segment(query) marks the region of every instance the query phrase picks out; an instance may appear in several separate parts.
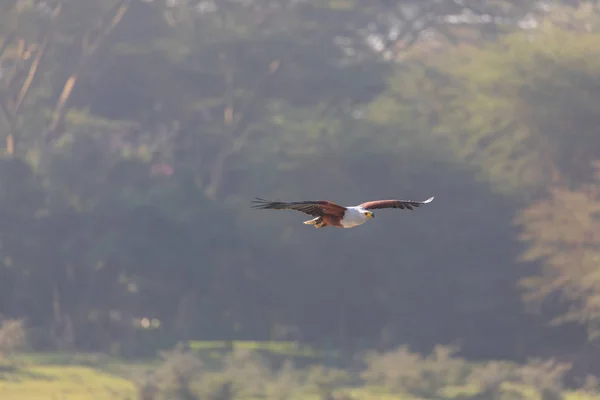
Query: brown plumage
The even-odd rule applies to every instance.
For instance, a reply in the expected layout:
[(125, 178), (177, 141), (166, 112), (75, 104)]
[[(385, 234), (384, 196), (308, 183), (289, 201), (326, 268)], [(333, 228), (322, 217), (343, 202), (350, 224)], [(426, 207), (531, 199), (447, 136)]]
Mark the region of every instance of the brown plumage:
[(434, 198), (432, 197), (424, 201), (402, 200), (381, 200), (366, 202), (357, 206), (347, 207), (342, 206), (330, 201), (323, 200), (315, 201), (304, 201), (292, 202), (270, 201), (258, 198), (253, 201), (254, 205), (253, 208), (262, 209), (289, 210), (299, 211), (312, 216), (316, 218), (303, 222), (306, 224), (313, 225), (317, 228), (321, 228), (327, 226), (331, 226), (343, 228), (351, 228), (362, 224), (371, 218), (374, 218), (374, 213), (369, 210), (389, 208), (407, 209), (409, 210), (431, 202)]
[(369, 210), (374, 209), (396, 208), (403, 209), (413, 210), (413, 207), (418, 207), (423, 204), (427, 204), (433, 200), (433, 196), (429, 199), (424, 201), (400, 200), (381, 200), (366, 202), (359, 205), (359, 206)]

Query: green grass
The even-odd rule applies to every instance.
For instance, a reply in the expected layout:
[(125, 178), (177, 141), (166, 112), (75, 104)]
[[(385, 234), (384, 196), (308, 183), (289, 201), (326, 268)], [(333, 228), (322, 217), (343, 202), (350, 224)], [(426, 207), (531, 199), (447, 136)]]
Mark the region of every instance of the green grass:
[(302, 346), (296, 342), (288, 341), (270, 341), (266, 342), (252, 341), (191, 341), (187, 343), (192, 350), (209, 351), (228, 351), (234, 349), (240, 349), (264, 351), (277, 355), (299, 357), (312, 357), (317, 358), (325, 356), (325, 353), (306, 345)]
[(79, 366), (51, 365), (28, 365), (14, 372), (3, 373), (0, 382), (0, 398), (4, 400), (32, 400), (36, 399), (77, 400), (116, 400), (135, 399), (135, 389), (133, 384), (125, 379), (91, 367)]
[[(151, 364), (141, 363), (131, 363), (100, 355), (80, 354), (46, 353), (48, 354), (30, 354), (22, 355), (17, 358), (18, 368), (5, 368), (5, 372), (0, 372), (0, 400), (40, 400), (44, 399), (69, 400), (131, 400), (136, 399), (136, 391), (133, 383), (125, 378), (125, 371), (131, 372), (135, 368), (147, 368)], [(352, 394), (356, 400), (410, 400), (406, 397), (387, 394), (378, 389), (372, 388), (363, 388), (359, 389), (345, 389), (338, 391)], [(298, 392), (291, 400), (320, 400), (318, 395)], [(265, 400), (247, 397), (240, 400)], [(215, 373), (214, 379), (218, 378), (219, 373)]]
[[(14, 360), (15, 364), (0, 365), (0, 399), (5, 400), (53, 399), (60, 400), (133, 400), (137, 398), (136, 388), (128, 378), (138, 371), (157, 365), (157, 359), (146, 362), (129, 362), (99, 354), (38, 353), (21, 355)], [(366, 387), (341, 389), (336, 392), (350, 394), (354, 400), (418, 400), (408, 395), (388, 393), (383, 387), (365, 386)], [(274, 343), (265, 345), (257, 342), (239, 342), (234, 345), (245, 349), (262, 350), (279, 354), (287, 354), (295, 349), (288, 343)], [(449, 387), (444, 390), (444, 396), (452, 398), (477, 392), (477, 388), (467, 387)], [(202, 351), (223, 351), (222, 346), (231, 346), (223, 342), (198, 342), (193, 348)], [(565, 393), (565, 400), (600, 400), (600, 396), (596, 396), (581, 392), (572, 391)], [(535, 400), (539, 399), (532, 387), (511, 387), (528, 399)], [(316, 394), (299, 391), (289, 400), (320, 400)], [(219, 381), (222, 377), (218, 371), (205, 373), (205, 379)], [(266, 400), (246, 397), (239, 400)]]

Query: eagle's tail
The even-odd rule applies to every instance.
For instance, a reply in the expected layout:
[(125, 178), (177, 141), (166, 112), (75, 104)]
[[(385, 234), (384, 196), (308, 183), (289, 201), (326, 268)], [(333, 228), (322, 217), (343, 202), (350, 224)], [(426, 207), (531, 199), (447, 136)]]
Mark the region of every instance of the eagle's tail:
[(325, 224), (322, 218), (320, 216), (313, 219), (305, 221), (302, 223), (309, 225), (314, 225), (316, 229), (317, 228), (321, 228), (325, 226)]

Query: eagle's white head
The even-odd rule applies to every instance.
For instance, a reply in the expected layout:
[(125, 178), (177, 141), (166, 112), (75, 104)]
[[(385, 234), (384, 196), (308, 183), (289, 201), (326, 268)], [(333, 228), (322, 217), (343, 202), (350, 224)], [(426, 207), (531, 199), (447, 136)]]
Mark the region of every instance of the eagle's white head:
[(366, 219), (370, 219), (375, 217), (375, 216), (374, 212), (371, 211), (359, 206), (358, 206), (354, 208), (366, 217)]

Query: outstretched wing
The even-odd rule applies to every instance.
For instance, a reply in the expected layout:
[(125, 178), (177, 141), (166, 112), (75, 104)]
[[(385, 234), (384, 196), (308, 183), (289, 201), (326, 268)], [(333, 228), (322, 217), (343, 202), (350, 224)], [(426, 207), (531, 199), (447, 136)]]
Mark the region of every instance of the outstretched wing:
[(374, 209), (395, 208), (413, 210), (413, 207), (418, 207), (423, 204), (427, 204), (431, 202), (434, 198), (434, 196), (424, 201), (400, 200), (381, 200), (366, 202), (359, 205), (366, 209)]
[(253, 202), (254, 204), (253, 208), (262, 209), (289, 210), (293, 210), (302, 212), (315, 217), (322, 216), (326, 214), (333, 215), (341, 218), (345, 214), (346, 208), (335, 203), (323, 200), (317, 201), (282, 202), (265, 200), (257, 197)]

